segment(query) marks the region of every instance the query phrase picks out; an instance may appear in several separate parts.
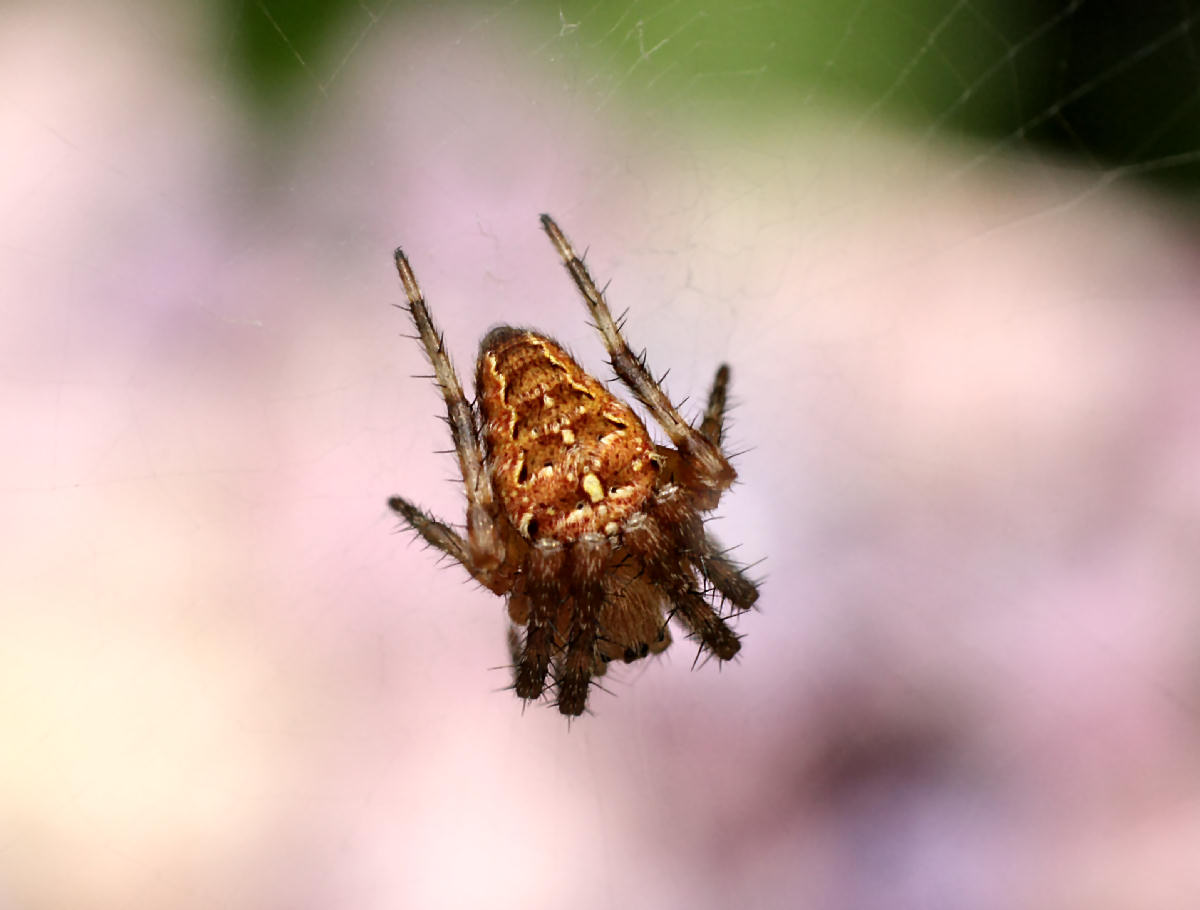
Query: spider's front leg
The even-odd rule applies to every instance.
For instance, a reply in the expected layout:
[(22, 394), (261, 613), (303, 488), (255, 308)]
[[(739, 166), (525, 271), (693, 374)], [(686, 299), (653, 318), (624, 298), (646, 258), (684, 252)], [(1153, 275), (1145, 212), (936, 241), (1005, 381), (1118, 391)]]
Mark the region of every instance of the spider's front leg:
[(426, 515), (406, 500), (395, 496), (388, 504), (428, 541), (460, 561), (471, 574), (493, 590), (502, 593), (510, 584), (498, 572), (505, 555), (505, 544), (494, 491), (490, 477), (484, 466), (482, 450), (472, 410), (463, 393), (462, 386), (446, 352), (442, 335), (436, 330), (421, 291), (406, 257), (400, 248), (394, 254), (397, 269), (408, 300), (408, 309), (417, 328), (420, 340), (431, 363), (447, 409), (448, 420), (468, 500), (466, 541), (443, 523)]
[(686, 422), (641, 360), (633, 353), (612, 316), (601, 291), (561, 230), (550, 216), (543, 214), (541, 218), (543, 227), (558, 251), (584, 299), (604, 342), (614, 369), (618, 376), (661, 425), (683, 457), (685, 482), (699, 493), (708, 494), (713, 503), (734, 481), (736, 473), (713, 440)]

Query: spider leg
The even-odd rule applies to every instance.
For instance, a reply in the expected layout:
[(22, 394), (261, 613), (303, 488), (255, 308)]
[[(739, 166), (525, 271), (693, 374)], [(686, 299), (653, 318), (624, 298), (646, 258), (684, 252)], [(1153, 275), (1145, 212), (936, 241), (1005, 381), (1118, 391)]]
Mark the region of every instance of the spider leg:
[(445, 523), (434, 518), (412, 503), (398, 496), (392, 496), (387, 504), (431, 545), (449, 555), (470, 571), (471, 567), (471, 560), (466, 540)]
[(728, 626), (698, 591), (691, 588), (676, 595), (673, 601), (676, 608), (675, 614), (688, 629), (694, 638), (719, 659), (723, 661), (732, 659), (740, 650), (740, 639)]
[(688, 470), (687, 485), (718, 495), (731, 485), (736, 473), (712, 441), (684, 420), (641, 360), (632, 352), (617, 325), (599, 288), (561, 230), (549, 215), (542, 214), (541, 219), (544, 229), (557, 249), (585, 301), (610, 357), (612, 365), (618, 376), (655, 418), (684, 457)]
[(435, 518), (404, 498), (395, 495), (388, 500), (389, 507), (394, 511), (429, 544), (447, 554), (458, 562), (478, 581), (497, 593), (504, 594), (509, 586), (494, 572), (482, 569), (476, 564), (468, 541), (447, 524)]
[(448, 420), (462, 475), (468, 501), (467, 521), (469, 554), (477, 577), (490, 579), (502, 561), (505, 549), (496, 518), (498, 510), (490, 477), (483, 465), (483, 456), (471, 407), (464, 395), (461, 384), (445, 349), (443, 337), (434, 326), (422, 293), (406, 257), (400, 248), (394, 252), (396, 266), (408, 300), (408, 309), (418, 330), (419, 336), (431, 363), (447, 409)]
[(717, 369), (711, 389), (707, 407), (700, 429), (700, 433), (716, 446), (720, 447), (724, 426), (724, 418), (727, 402), (727, 391), (730, 374), (730, 370), (727, 364), (721, 364)]
[(599, 629), (599, 613), (604, 600), (603, 579), (610, 553), (610, 546), (606, 538), (599, 534), (584, 534), (573, 546), (571, 552), (571, 575), (570, 586), (575, 605), (567, 635), (567, 649), (559, 675), (558, 694), (558, 706), (561, 713), (568, 716), (579, 716), (585, 708), (590, 681), (596, 661), (596, 646)]
[[(704, 416), (699, 429), (700, 434), (710, 441), (720, 452), (727, 401), (727, 394), (730, 372), (728, 365), (722, 363), (715, 374)], [(716, 508), (722, 492), (709, 489), (697, 488), (695, 484), (689, 484), (693, 493), (693, 504), (697, 510), (708, 511)], [(686, 456), (682, 456), (684, 472), (683, 479), (687, 479)]]
[(759, 594), (757, 586), (745, 576), (740, 567), (728, 557), (718, 543), (711, 535), (705, 534), (701, 548), (697, 552), (691, 553), (691, 562), (696, 568), (738, 611), (747, 610), (757, 601)]
[(758, 598), (757, 587), (743, 575), (739, 568), (726, 554), (714, 538), (705, 531), (700, 517), (685, 491), (677, 485), (671, 484), (658, 491), (654, 509), (664, 527), (670, 528), (681, 544), (691, 564), (738, 610), (748, 609)]
[(694, 638), (721, 660), (729, 660), (740, 651), (740, 640), (697, 589), (693, 575), (686, 561), (672, 556), (681, 544), (669, 519), (669, 510), (662, 510), (661, 505), (655, 507), (654, 514), (642, 514), (629, 521), (621, 539), (624, 545), (641, 557), (649, 575), (667, 594), (674, 606), (674, 614), (687, 628)]
[(657, 491), (653, 508), (663, 527), (669, 528), (689, 560), (715, 588), (739, 610), (748, 609), (758, 598), (757, 587), (743, 575), (739, 567), (726, 554), (715, 539), (705, 531), (697, 508), (683, 488), (676, 484), (669, 484)]
[(565, 598), (565, 586), (562, 581), (567, 552), (561, 543), (548, 540), (538, 540), (529, 552), (523, 593), (529, 600), (529, 614), (524, 642), (516, 659), (516, 677), (515, 688), (518, 696), (525, 699), (537, 698), (543, 691), (555, 635), (555, 624), (559, 608)]

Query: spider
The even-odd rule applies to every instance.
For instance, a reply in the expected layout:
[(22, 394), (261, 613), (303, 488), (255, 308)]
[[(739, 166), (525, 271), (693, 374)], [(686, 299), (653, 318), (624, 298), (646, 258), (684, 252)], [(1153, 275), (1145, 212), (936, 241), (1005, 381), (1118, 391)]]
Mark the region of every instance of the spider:
[(700, 427), (686, 423), (641, 359), (632, 353), (600, 290), (556, 223), (544, 214), (540, 221), (581, 293), (618, 376), (664, 430), (674, 447), (655, 444), (634, 410), (585, 372), (557, 342), (542, 334), (505, 325), (490, 330), (481, 342), (476, 371), (476, 408), (468, 402), (405, 254), (398, 248), (394, 256), (411, 315), (441, 391), (467, 497), (466, 536), (397, 495), (388, 505), (431, 545), (453, 558), (484, 586), (507, 599), (516, 695), (530, 701), (552, 686), (560, 713), (572, 717), (585, 711), (590, 685), (614, 658), (628, 663), (665, 650), (671, 641), (667, 618), (675, 617), (702, 649), (724, 662), (735, 657), (741, 642), (714, 607), (718, 594), (736, 611), (748, 610), (758, 598), (757, 587), (706, 531), (700, 514), (714, 509), (737, 475), (720, 448), (730, 371), (726, 364), (718, 367)]

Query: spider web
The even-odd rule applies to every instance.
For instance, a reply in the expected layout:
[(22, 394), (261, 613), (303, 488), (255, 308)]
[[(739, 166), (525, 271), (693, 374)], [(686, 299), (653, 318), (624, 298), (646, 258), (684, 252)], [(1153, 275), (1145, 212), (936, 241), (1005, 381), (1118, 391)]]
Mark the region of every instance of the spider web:
[[(1200, 11), (1193, 2), (1010, 4), (980, 0), (824, 3), (599, 2), (460, 4), (254, 0), (160, 5), (12, 5), (0, 14), (4, 229), (7, 527), (0, 620), (0, 804), (0, 904), (19, 906), (609, 906), (1014, 907), (1192, 907), (1200, 897), (1195, 646), (1200, 266), (1196, 257), (1195, 193), (1200, 173)], [(710, 527), (766, 580), (736, 664), (696, 668), (682, 632), (662, 660), (613, 669), (570, 730), (551, 709), (513, 704), (499, 602), (397, 532), (383, 503), (397, 492), (458, 523), (464, 503), (436, 397), (401, 311), (389, 252), (402, 242), (467, 385), (478, 337), (498, 322), (534, 326), (559, 338), (598, 376), (610, 377), (594, 332), (536, 221), (549, 210), (587, 257), (634, 345), (694, 417), (718, 362), (733, 366), (732, 443), (741, 479)]]

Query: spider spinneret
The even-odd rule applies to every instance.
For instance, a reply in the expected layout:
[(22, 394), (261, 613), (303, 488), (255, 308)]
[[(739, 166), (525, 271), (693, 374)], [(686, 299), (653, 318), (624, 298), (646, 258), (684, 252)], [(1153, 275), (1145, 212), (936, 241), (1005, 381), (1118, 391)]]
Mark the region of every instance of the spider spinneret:
[(394, 255), (413, 319), (443, 395), (468, 501), (466, 538), (397, 495), (388, 503), (424, 540), (456, 559), (475, 579), (508, 600), (516, 693), (525, 700), (540, 697), (550, 675), (561, 713), (575, 717), (584, 711), (591, 682), (614, 658), (630, 662), (662, 651), (671, 643), (667, 620), (674, 615), (702, 647), (723, 662), (736, 656), (741, 643), (711, 603), (715, 591), (736, 611), (745, 611), (757, 600), (758, 590), (704, 529), (700, 513), (713, 509), (737, 476), (720, 448), (729, 374), (727, 365), (718, 369), (700, 428), (684, 421), (642, 361), (631, 352), (592, 278), (554, 221), (544, 214), (541, 221), (585, 300), (617, 374), (669, 436), (674, 448), (654, 444), (638, 415), (580, 367), (558, 343), (540, 333), (501, 325), (482, 340), (476, 371), (477, 412), (468, 404), (407, 260), (399, 248)]

